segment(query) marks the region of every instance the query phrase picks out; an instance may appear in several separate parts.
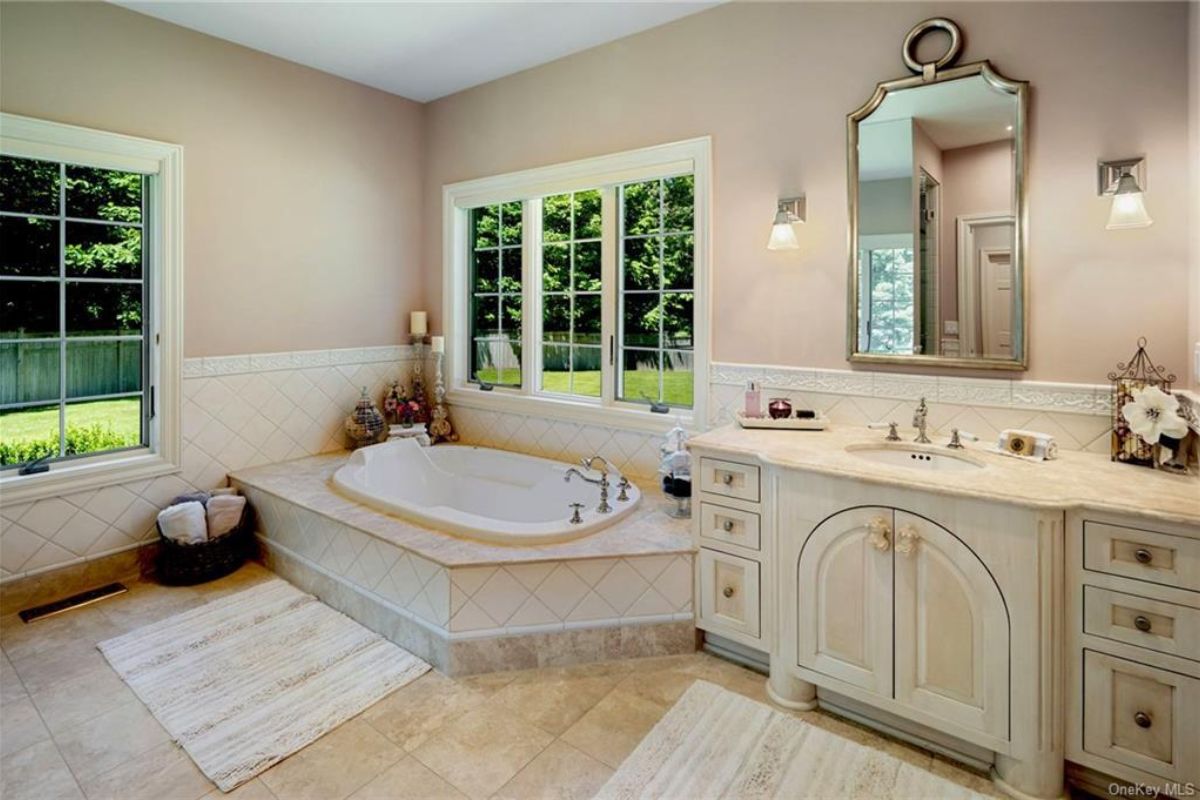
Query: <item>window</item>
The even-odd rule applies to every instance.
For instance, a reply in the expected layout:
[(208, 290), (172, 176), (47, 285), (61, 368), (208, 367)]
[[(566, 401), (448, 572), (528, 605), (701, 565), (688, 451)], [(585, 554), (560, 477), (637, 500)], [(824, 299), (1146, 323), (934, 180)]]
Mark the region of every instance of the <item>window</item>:
[(0, 468), (8, 469), (37, 458), (55, 459), (146, 445), (150, 407), (145, 371), (147, 353), (143, 227), (146, 177), (142, 174), (0, 155), (0, 375)]
[(691, 408), (693, 400), (694, 260), (693, 194), (694, 178), (690, 175), (624, 185), (619, 192), (622, 215), (621, 240), (621, 336), (620, 399), (663, 404), (674, 407)]
[(876, 353), (912, 353), (914, 340), (914, 254), (911, 247), (888, 247), (860, 251), (860, 266), (865, 273), (859, 281), (865, 302), (860, 305), (869, 311), (860, 321), (860, 351)]
[(451, 347), (447, 354), (451, 400), (462, 404), (516, 410), (651, 429), (663, 423), (649, 411), (703, 420), (707, 366), (706, 318), (709, 145), (707, 138), (446, 186), (446, 318)]
[[(177, 146), (0, 113), (0, 315), (0, 489), (7, 504), (179, 470), (179, 425), (181, 149)], [(49, 464), (49, 472), (22, 475), (17, 467), (40, 457)]]
[(522, 228), (522, 203), (510, 202), (471, 210), (472, 274), (472, 379), (485, 384), (507, 386), (521, 386), (521, 378)]

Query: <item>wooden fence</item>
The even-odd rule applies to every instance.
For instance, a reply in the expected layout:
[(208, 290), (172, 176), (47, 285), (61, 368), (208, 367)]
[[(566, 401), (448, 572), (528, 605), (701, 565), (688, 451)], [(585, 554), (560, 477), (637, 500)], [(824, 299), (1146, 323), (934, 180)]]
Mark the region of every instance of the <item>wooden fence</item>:
[[(142, 343), (138, 341), (87, 341), (75, 342), (68, 340), (66, 347), (66, 388), (68, 398), (82, 397), (140, 391), (142, 385)], [(58, 342), (11, 342), (0, 345), (0, 405), (38, 401), (57, 402), (59, 394), (60, 366), (60, 347)]]

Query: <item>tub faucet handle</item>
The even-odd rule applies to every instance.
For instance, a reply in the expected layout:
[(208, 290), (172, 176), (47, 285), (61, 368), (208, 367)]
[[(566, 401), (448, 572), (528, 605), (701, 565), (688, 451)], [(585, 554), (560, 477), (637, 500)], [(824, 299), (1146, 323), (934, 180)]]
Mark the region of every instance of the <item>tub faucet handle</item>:
[(627, 477), (622, 476), (618, 483), (619, 492), (617, 498), (618, 502), (628, 502), (629, 500), (628, 489), (630, 488), (631, 484)]
[(569, 520), (570, 524), (581, 524), (583, 521), (580, 511), (584, 507), (584, 503), (574, 502), (569, 504), (573, 510), (572, 515)]

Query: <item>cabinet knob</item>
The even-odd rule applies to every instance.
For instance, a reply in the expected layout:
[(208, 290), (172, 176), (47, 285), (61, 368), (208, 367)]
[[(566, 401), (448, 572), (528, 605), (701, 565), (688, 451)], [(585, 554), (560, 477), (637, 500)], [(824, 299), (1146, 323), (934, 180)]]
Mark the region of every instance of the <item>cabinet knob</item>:
[(1142, 615), (1139, 615), (1134, 618), (1134, 625), (1137, 630), (1144, 632), (1149, 632), (1152, 628), (1152, 624), (1150, 619)]
[(1152, 717), (1148, 714), (1142, 711), (1139, 711), (1134, 714), (1134, 721), (1140, 728), (1147, 729), (1152, 726)]
[(1153, 559), (1153, 554), (1148, 549), (1142, 548), (1138, 548), (1134, 554), (1136, 560), (1142, 564), (1149, 564)]
[(727, 472), (722, 475), (721, 481), (724, 485), (728, 486), (732, 485), (734, 480), (734, 476), (731, 472)]
[(911, 556), (915, 552), (917, 544), (920, 539), (919, 530), (913, 525), (905, 525), (900, 528), (898, 532), (895, 547), (896, 552), (907, 556)]
[(722, 527), (725, 532), (731, 532), (734, 527), (734, 523), (731, 519), (727, 519), (723, 522)]
[(735, 590), (733, 586), (725, 586), (722, 593), (725, 598), (731, 598), (735, 594)]
[(868, 533), (868, 543), (875, 549), (881, 552), (887, 551), (890, 547), (889, 536), (891, 532), (891, 527), (886, 518), (882, 517), (875, 517), (869, 521), (867, 525)]

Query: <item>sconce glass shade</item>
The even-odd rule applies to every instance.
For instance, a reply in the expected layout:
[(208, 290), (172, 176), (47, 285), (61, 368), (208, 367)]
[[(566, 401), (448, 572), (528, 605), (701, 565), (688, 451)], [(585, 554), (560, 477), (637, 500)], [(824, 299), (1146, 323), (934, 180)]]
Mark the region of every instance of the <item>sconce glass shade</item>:
[(1126, 173), (1121, 176), (1114, 194), (1110, 215), (1106, 228), (1112, 230), (1142, 228), (1149, 227), (1153, 222), (1146, 210), (1142, 191), (1133, 175)]
[(789, 212), (783, 209), (778, 209), (767, 246), (768, 250), (792, 250), (801, 249), (792, 226), (793, 220)]

